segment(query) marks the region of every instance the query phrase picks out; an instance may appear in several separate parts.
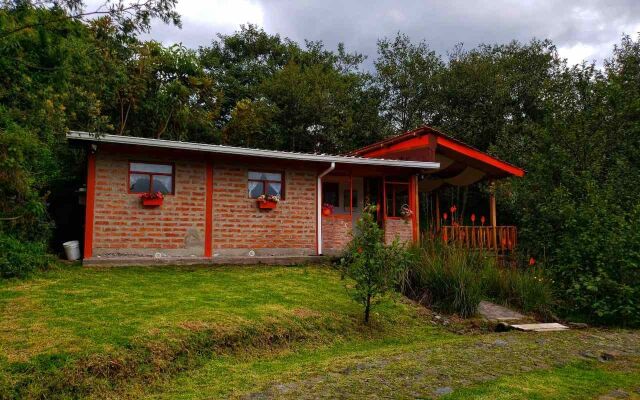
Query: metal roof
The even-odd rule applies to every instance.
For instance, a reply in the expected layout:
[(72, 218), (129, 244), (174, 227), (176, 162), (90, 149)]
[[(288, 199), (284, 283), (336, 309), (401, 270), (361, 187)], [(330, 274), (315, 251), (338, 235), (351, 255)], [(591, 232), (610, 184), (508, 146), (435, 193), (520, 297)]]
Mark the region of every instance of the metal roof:
[(184, 150), (232, 155), (313, 162), (333, 162), (342, 164), (386, 166), (393, 167), (424, 169), (438, 169), (441, 165), (437, 162), (410, 161), (400, 160), (360, 157), (358, 156), (317, 154), (268, 150), (229, 146), (167, 140), (105, 134), (100, 134), (78, 131), (70, 131), (67, 135), (67, 139), (104, 143)]

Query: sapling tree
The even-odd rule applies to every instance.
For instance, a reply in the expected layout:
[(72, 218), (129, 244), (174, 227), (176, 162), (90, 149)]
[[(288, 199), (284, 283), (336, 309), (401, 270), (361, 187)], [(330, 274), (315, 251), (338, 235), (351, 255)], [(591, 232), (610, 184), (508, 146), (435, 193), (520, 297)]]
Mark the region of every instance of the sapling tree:
[(364, 308), (364, 323), (369, 323), (371, 307), (376, 301), (395, 286), (401, 273), (405, 268), (407, 261), (404, 246), (396, 240), (386, 246), (384, 242), (384, 232), (378, 225), (374, 217), (376, 210), (376, 206), (367, 206), (358, 220), (350, 242), (339, 264), (340, 269), (344, 275), (356, 282), (348, 287), (351, 297), (356, 301), (362, 304)]

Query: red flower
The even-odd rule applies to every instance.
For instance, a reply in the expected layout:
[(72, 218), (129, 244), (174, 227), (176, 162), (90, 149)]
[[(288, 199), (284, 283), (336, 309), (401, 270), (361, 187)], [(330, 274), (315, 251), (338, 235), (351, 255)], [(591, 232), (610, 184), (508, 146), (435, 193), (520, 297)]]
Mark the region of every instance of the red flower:
[(486, 220), (484, 216), (483, 217), (482, 215), (480, 220), (482, 225), (484, 225)]
[(536, 261), (532, 256), (529, 260), (529, 266), (534, 266), (536, 262)]
[(471, 221), (474, 222), (475, 222), (476, 218), (476, 216), (473, 212), (470, 217)]
[(456, 205), (452, 205), (454, 206), (451, 206), (450, 210), (453, 215), (455, 213), (457, 209)]
[(443, 219), (446, 221), (448, 217), (448, 215), (445, 211), (445, 213), (443, 213)]
[(138, 196), (142, 199), (148, 200), (155, 199), (163, 199), (163, 197), (164, 197), (162, 193), (158, 191), (159, 192), (150, 192), (144, 193)]

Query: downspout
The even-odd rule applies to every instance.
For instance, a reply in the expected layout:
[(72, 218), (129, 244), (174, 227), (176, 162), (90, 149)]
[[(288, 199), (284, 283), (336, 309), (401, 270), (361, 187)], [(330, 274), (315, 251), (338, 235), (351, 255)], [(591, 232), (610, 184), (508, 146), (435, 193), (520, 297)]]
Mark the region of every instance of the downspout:
[(322, 178), (328, 174), (335, 169), (335, 162), (332, 162), (330, 167), (318, 175), (317, 182), (317, 251), (318, 255), (323, 255), (322, 248)]

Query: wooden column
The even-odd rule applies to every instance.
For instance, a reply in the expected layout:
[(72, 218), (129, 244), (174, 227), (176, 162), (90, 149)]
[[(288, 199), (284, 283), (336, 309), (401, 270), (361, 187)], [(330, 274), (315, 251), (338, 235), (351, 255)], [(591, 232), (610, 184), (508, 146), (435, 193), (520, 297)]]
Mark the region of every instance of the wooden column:
[(495, 187), (495, 183), (493, 180), (490, 184), (490, 223), (492, 227), (492, 237), (496, 252), (498, 250), (497, 235), (497, 223), (496, 206)]
[(350, 215), (353, 215), (353, 176), (351, 172), (349, 179), (350, 189)]
[(418, 179), (418, 175), (413, 175), (410, 179), (410, 206), (413, 213), (412, 220), (413, 225), (412, 227), (413, 239), (414, 243), (419, 243), (420, 239), (419, 216), (419, 200)]
[(439, 232), (441, 228), (440, 219), (440, 202), (439, 191), (435, 190), (434, 189), (433, 193), (435, 197), (435, 204), (436, 224), (436, 231)]

